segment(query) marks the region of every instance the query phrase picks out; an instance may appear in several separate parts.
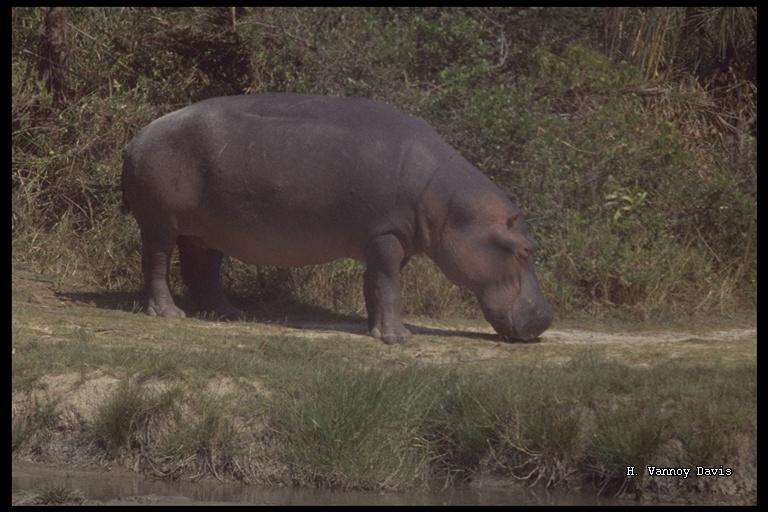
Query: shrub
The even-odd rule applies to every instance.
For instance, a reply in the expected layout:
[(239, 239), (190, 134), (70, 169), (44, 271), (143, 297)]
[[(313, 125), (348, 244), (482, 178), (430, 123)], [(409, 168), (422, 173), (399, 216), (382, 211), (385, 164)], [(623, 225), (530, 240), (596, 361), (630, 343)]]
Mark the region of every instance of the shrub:
[[(41, 8), (16, 8), (12, 20), (12, 224), (14, 261), (62, 276), (73, 275), (105, 289), (136, 289), (140, 284), (138, 229), (131, 218), (118, 214), (120, 151), (143, 124), (190, 102), (214, 95), (284, 91), (366, 96), (390, 102), (423, 117), (522, 206), (540, 248), (536, 259), (544, 288), (562, 314), (586, 309), (600, 315), (620, 310), (642, 317), (688, 312), (733, 311), (753, 303), (756, 292), (756, 139), (747, 129), (725, 137), (717, 129), (715, 106), (729, 104), (695, 80), (648, 84), (639, 66), (600, 46), (594, 23), (614, 15), (591, 9), (493, 8), (373, 8), (291, 9), (269, 8), (69, 8), (70, 97), (65, 104), (56, 103), (36, 74), (35, 52)], [(329, 265), (287, 270), (262, 267), (251, 271), (236, 263), (225, 268), (230, 286), (262, 302), (294, 300), (361, 315), (361, 264), (342, 260)], [(478, 314), (472, 296), (447, 283), (431, 263), (417, 259), (405, 270), (405, 311), (432, 316)], [(738, 104), (748, 109), (754, 90), (745, 81)]]

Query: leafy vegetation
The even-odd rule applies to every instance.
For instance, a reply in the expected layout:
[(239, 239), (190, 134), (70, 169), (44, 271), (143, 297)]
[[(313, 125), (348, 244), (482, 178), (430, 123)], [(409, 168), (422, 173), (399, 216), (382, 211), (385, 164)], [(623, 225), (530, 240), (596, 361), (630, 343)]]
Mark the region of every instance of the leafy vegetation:
[[(544, 290), (563, 316), (583, 311), (599, 317), (620, 312), (638, 318), (752, 311), (756, 292), (756, 57), (755, 8), (393, 8), (67, 8), (66, 65), (61, 92), (42, 78), (39, 30), (45, 7), (12, 9), (12, 220), (14, 260), (60, 276), (74, 276), (108, 290), (137, 290), (141, 282), (138, 231), (133, 219), (118, 212), (120, 151), (139, 128), (159, 116), (194, 101), (216, 95), (278, 91), (363, 96), (386, 101), (427, 120), (468, 158), (514, 198), (527, 214), (539, 248), (537, 262)], [(363, 313), (362, 264), (348, 260), (302, 269), (249, 268), (231, 260), (225, 267), (225, 280), (243, 302), (257, 307), (303, 302), (347, 313)], [(472, 296), (447, 282), (430, 262), (416, 260), (405, 270), (404, 305), (408, 313), (436, 316), (479, 315)]]

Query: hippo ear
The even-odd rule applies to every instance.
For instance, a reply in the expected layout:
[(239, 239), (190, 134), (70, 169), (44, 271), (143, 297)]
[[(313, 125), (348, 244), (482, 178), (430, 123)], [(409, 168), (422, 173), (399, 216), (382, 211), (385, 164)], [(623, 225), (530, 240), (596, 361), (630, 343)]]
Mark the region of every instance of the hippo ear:
[(517, 213), (513, 213), (507, 220), (507, 224), (506, 222), (508, 228), (513, 228), (515, 224), (520, 217), (520, 212), (515, 212)]

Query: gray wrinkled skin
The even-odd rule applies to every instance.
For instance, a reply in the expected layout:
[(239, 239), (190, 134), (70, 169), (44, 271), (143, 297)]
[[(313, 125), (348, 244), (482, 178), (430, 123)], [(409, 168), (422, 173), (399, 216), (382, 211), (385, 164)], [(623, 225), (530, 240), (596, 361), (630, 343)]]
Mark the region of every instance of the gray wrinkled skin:
[(227, 301), (218, 276), (223, 254), (247, 263), (288, 267), (322, 263), (346, 257), (365, 262), (364, 290), (370, 334), (388, 343), (403, 342), (411, 335), (400, 320), (400, 271), (413, 254), (427, 253), (451, 281), (475, 292), (487, 320), (504, 339), (532, 340), (549, 327), (553, 312), (540, 290), (532, 264), (532, 246), (521, 211), (486, 177), (448, 145), (427, 123), (385, 104), (364, 99), (282, 94), (261, 94), (208, 99), (164, 116), (142, 129), (125, 149), (122, 180), (125, 207), (133, 213), (140, 228), (148, 314), (163, 316), (185, 316), (173, 302), (168, 286), (169, 263), (174, 246), (179, 245), (182, 276), (199, 308), (223, 318), (238, 318), (242, 314)]

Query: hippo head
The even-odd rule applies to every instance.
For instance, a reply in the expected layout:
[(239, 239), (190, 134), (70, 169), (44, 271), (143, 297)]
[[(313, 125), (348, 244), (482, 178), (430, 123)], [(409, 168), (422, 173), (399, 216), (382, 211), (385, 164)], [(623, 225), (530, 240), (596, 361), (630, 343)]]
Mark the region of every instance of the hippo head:
[(521, 212), (502, 192), (491, 191), (464, 192), (454, 197), (449, 205), (438, 248), (433, 257), (449, 279), (455, 283), (468, 288), (477, 296), (486, 319), (503, 338), (526, 341), (536, 338), (550, 326), (554, 312), (540, 289), (533, 267), (534, 244), (528, 235), (525, 221)]

